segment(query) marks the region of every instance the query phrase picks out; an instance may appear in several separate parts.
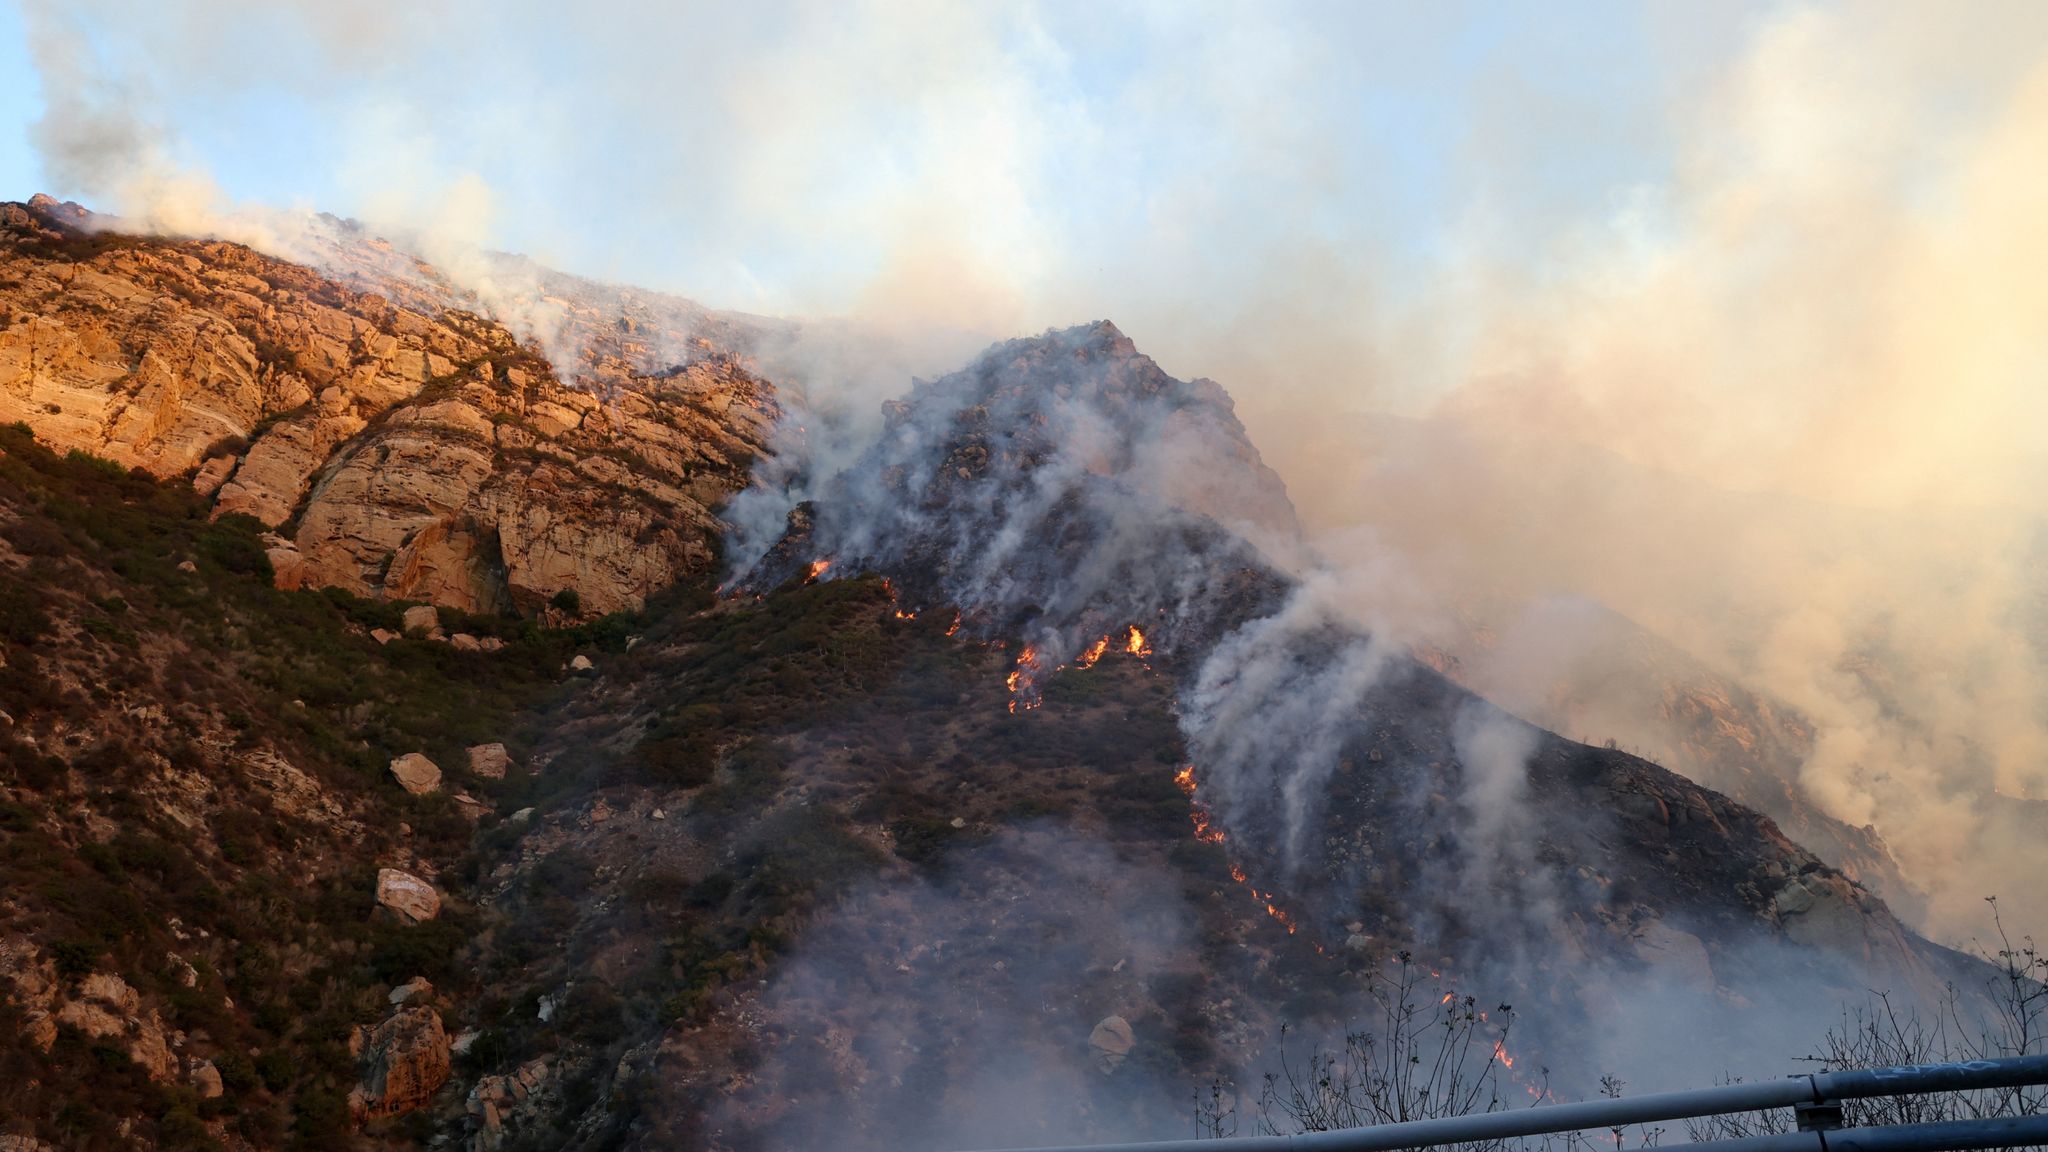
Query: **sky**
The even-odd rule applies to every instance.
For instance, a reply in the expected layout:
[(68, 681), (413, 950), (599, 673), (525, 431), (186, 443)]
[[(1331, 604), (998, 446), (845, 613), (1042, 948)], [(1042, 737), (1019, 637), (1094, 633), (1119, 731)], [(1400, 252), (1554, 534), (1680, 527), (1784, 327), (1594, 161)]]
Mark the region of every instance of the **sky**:
[[(1393, 3), (1011, 2), (541, 3), (536, 0), (0, 0), (0, 197), (49, 191), (157, 230), (281, 244), (280, 217), (330, 211), (447, 252), (480, 247), (521, 252), (568, 271), (678, 292), (717, 307), (999, 337), (1111, 318), (1176, 376), (1216, 378), (1328, 548), (1399, 546), (1448, 619), (1476, 603), (1592, 596), (1816, 720), (1820, 735), (1799, 779), (1838, 818), (1878, 825), (1912, 869), (1961, 908), (2048, 860), (2048, 845), (1989, 834), (1997, 796), (2048, 798), (2048, 485), (2048, 213), (2048, 6), (2034, 0)], [(1387, 417), (1429, 425), (1387, 453)]]
[[(1080, 304), (1111, 310), (1131, 277), (1171, 247), (1194, 275), (1235, 276), (1275, 245), (1369, 247), (1381, 274), (1417, 286), (1439, 267), (1473, 212), (1495, 213), (1499, 230), (1567, 205), (1602, 205), (1669, 170), (1673, 157), (1657, 126), (1687, 84), (1736, 47), (1751, 10), (1733, 2), (1680, 14), (1630, 4), (1502, 5), (1090, 5), (784, 4), (753, 6), (593, 4), (569, 27), (553, 5), (353, 4), (346, 19), (313, 4), (27, 2), (0, 21), (5, 70), (0, 175), (10, 196), (41, 190), (115, 203), (102, 164), (24, 146), (39, 130), (91, 137), (118, 118), (149, 139), (151, 161), (206, 175), (223, 204), (300, 205), (360, 218), (427, 222), (579, 271), (769, 312), (836, 313), (907, 305), (994, 327), (1078, 322)], [(923, 297), (921, 259), (971, 260), (939, 304)], [(1504, 113), (1533, 101), (1556, 129), (1525, 138)], [(52, 89), (78, 105), (37, 129)]]

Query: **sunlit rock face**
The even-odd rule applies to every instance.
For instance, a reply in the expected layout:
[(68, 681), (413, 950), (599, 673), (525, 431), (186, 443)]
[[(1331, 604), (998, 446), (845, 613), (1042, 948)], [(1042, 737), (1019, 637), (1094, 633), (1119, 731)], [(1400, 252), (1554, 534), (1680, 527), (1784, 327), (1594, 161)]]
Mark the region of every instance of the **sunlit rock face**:
[(283, 576), (294, 586), (328, 586), (476, 611), (536, 613), (565, 590), (576, 592), (579, 615), (636, 607), (647, 595), (712, 564), (720, 503), (742, 486), (776, 412), (773, 390), (729, 350), (738, 330), (702, 309), (655, 297), (656, 306), (562, 277), (554, 343), (579, 349), (576, 381), (566, 382), (538, 348), (435, 284), (432, 269), (394, 257), (370, 262), (368, 240), (335, 249), (343, 280), (226, 243), (123, 237), (82, 209), (44, 199), (0, 207), (0, 420), (23, 422), (58, 450), (80, 449), (163, 477), (190, 473), (221, 514), (244, 513), (284, 532), (298, 553)]

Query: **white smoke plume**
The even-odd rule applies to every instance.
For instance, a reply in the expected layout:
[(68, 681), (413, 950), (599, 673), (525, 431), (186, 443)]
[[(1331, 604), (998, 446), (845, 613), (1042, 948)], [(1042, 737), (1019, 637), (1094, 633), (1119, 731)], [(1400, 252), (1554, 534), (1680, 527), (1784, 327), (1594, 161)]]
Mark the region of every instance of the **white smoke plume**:
[[(1157, 1138), (1185, 1131), (1188, 1087), (1171, 1073), (1171, 1020), (1158, 1001), (1160, 987), (1190, 972), (1190, 918), (1177, 877), (1120, 860), (1109, 846), (1065, 827), (1036, 826), (1006, 831), (987, 844), (957, 853), (940, 877), (893, 874), (866, 883), (819, 920), (752, 1009), (768, 1041), (747, 1088), (721, 1103), (711, 1126), (738, 1146), (802, 1149), (956, 1149)], [(1125, 1027), (1121, 1037), (1097, 1027), (1113, 1017)]]
[[(2044, 287), (2048, 230), (2035, 206), (2048, 163), (2048, 11), (2029, 3), (1712, 5), (1495, 14), (1348, 5), (1194, 6), (1104, 13), (1089, 5), (598, 6), (569, 21), (541, 6), (152, 3), (25, 4), (45, 103), (36, 137), (52, 187), (163, 231), (227, 236), (284, 254), (303, 253), (306, 188), (418, 250), (543, 345), (556, 322), (522, 279), (459, 253), (493, 246), (750, 309), (1003, 335), (1108, 315), (1176, 372), (1219, 378), (1329, 556), (1369, 556), (1374, 573), (1353, 583), (1358, 613), (1437, 644), (1470, 623), (1509, 630), (1527, 605), (1561, 594), (1601, 602), (1811, 723), (1811, 749), (1783, 769), (1831, 817), (1880, 832), (1928, 900), (1926, 928), (1954, 939), (1993, 891), (2027, 930), (2048, 923), (2037, 889), (2048, 711), (2042, 588)], [(835, 381), (906, 383), (809, 353), (786, 356), (824, 410)], [(308, 174), (301, 190), (250, 176), (275, 153)], [(1549, 688), (1539, 661), (1514, 685), (1501, 668), (1474, 670), (1533, 698)], [(1670, 735), (1656, 715), (1606, 734), (1649, 745)], [(1387, 437), (1371, 421), (1386, 411), (1418, 421)], [(276, 108), (315, 135), (278, 140)]]

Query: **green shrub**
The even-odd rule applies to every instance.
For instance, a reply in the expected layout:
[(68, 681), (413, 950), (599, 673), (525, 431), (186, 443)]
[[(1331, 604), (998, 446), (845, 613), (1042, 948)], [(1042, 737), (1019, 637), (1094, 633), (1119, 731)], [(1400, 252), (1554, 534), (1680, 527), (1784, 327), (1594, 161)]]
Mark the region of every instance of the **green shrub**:
[(252, 517), (237, 512), (222, 517), (202, 533), (199, 542), (203, 554), (228, 572), (256, 577), (265, 584), (271, 583), (275, 575), (260, 536), (264, 526)]
[(380, 926), (374, 934), (370, 964), (377, 979), (386, 983), (399, 983), (420, 974), (435, 982), (448, 981), (456, 972), (455, 962), (468, 939), (462, 928), (444, 919), (408, 926)]
[(78, 980), (91, 973), (97, 965), (99, 949), (90, 943), (74, 940), (61, 940), (50, 945), (50, 954), (59, 978), (66, 981)]

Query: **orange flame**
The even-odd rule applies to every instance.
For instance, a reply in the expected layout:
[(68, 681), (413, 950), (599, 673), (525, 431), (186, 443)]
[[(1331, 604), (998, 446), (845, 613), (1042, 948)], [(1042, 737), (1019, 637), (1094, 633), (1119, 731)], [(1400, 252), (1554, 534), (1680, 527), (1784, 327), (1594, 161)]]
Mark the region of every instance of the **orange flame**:
[(809, 564), (805, 580), (806, 583), (816, 581), (831, 565), (831, 559), (816, 559)]
[(946, 631), (945, 636), (950, 637), (954, 636), (959, 630), (961, 626), (961, 619), (960, 614), (956, 613), (952, 622)]
[(1037, 708), (1041, 703), (1035, 687), (1036, 673), (1038, 669), (1038, 651), (1033, 645), (1025, 644), (1018, 658), (1015, 667), (1006, 678), (1006, 684), (1013, 697), (1009, 703), (1008, 709), (1011, 714)]
[[(1222, 844), (1227, 838), (1221, 829), (1213, 827), (1213, 817), (1208, 809), (1196, 796), (1198, 785), (1193, 764), (1174, 773), (1173, 782), (1190, 798), (1190, 817), (1196, 839), (1200, 842)], [(1249, 882), (1248, 875), (1239, 862), (1231, 861), (1228, 865), (1232, 879), (1244, 887), (1270, 917), (1282, 926), (1290, 936), (1296, 934), (1299, 926), (1290, 914), (1276, 904), (1277, 893), (1262, 892)], [(1326, 951), (1319, 945), (1315, 945), (1318, 953)]]
[(1130, 654), (1142, 658), (1151, 656), (1153, 651), (1141, 629), (1133, 625), (1129, 627), (1125, 650)]
[(1506, 1068), (1512, 1069), (1515, 1062), (1513, 1058), (1507, 1051), (1501, 1041), (1497, 1040), (1493, 1044), (1495, 1057)]
[(1110, 642), (1110, 638), (1105, 636), (1091, 644), (1076, 662), (1076, 667), (1082, 669), (1090, 668), (1105, 654)]

